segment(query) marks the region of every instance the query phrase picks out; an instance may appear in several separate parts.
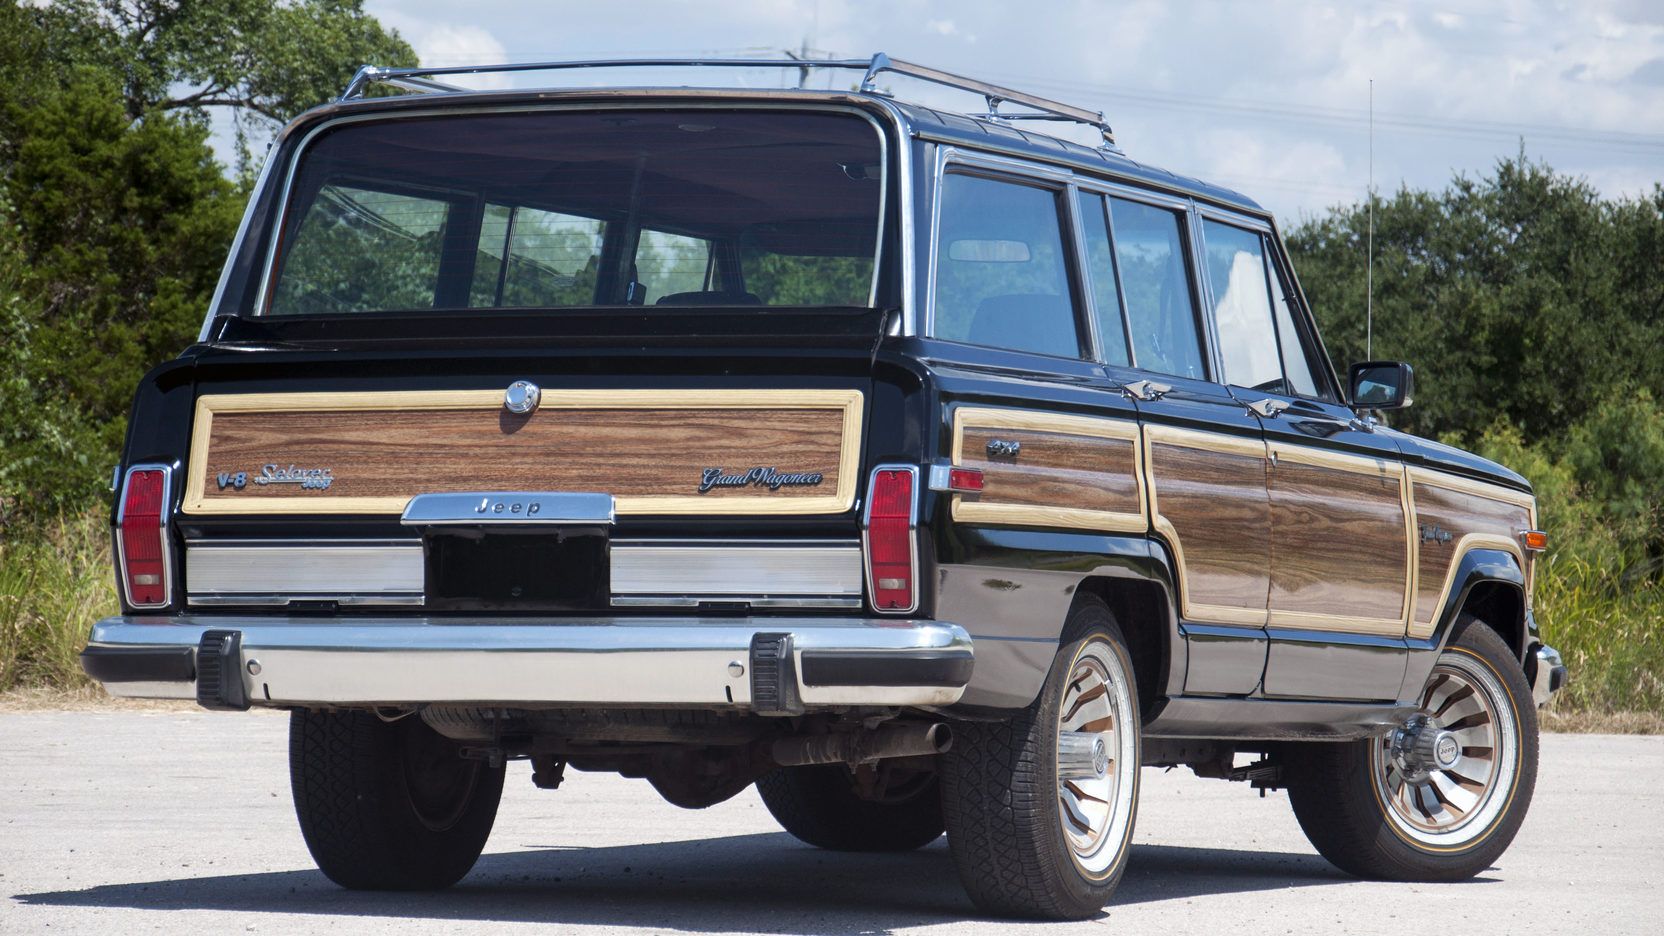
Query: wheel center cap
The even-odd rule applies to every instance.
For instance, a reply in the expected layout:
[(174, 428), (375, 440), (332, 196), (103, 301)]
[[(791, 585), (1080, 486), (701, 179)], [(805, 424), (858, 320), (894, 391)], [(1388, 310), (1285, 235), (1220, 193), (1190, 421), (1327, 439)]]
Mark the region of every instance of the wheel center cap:
[(1446, 733), (1439, 737), (1435, 746), (1435, 759), (1440, 769), (1449, 769), (1455, 766), (1460, 756), (1461, 751), (1459, 743), (1453, 735)]
[(1099, 777), (1106, 777), (1108, 772), (1110, 759), (1108, 749), (1102, 737), (1094, 739), (1092, 750), (1092, 764), (1094, 769)]

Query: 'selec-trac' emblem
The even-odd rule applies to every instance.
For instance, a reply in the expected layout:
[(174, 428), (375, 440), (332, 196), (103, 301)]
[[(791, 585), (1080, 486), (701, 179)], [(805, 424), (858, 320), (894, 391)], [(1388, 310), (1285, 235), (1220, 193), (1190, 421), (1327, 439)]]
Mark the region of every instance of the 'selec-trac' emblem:
[(302, 468), (292, 465), (285, 467), (273, 463), (262, 466), (259, 473), (251, 477), (248, 472), (220, 472), (215, 476), (219, 490), (233, 489), (241, 491), (251, 482), (260, 486), (276, 484), (294, 484), (304, 490), (326, 490), (333, 484), (332, 468)]

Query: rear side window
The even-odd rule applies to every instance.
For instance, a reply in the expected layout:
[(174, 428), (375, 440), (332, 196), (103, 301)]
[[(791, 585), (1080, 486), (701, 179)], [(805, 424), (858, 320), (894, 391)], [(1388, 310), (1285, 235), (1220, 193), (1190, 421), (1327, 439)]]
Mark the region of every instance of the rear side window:
[(1114, 226), (1116, 260), (1120, 269), (1135, 367), (1163, 374), (1198, 379), (1206, 378), (1201, 343), (1182, 233), (1183, 217), (1177, 212), (1136, 201), (1110, 197), (1111, 215)]
[(1103, 359), (1106, 363), (1124, 365), (1130, 364), (1119, 293), (1117, 289), (1111, 240), (1107, 220), (1105, 197), (1081, 191), (1078, 203), (1084, 236), (1084, 253)]
[(439, 198), (346, 185), (323, 185), (297, 232), (272, 302), (272, 308), (295, 314), (322, 312), (352, 312), (385, 309), (432, 309), (450, 211), (450, 203)]
[(593, 301), (605, 224), (598, 220), (529, 208), (488, 204), (481, 222), (478, 249), (470, 293), (470, 305), (477, 307), (528, 307), (582, 305)]
[(1275, 393), (1287, 393), (1272, 314), (1263, 241), (1260, 234), (1207, 219), (1203, 223), (1209, 279), (1214, 301), (1213, 314), (1219, 342), (1225, 383)]
[(935, 337), (969, 343), (1060, 356), (1079, 357), (1080, 346), (1057, 192), (1044, 188), (954, 172), (943, 178), (935, 269)]

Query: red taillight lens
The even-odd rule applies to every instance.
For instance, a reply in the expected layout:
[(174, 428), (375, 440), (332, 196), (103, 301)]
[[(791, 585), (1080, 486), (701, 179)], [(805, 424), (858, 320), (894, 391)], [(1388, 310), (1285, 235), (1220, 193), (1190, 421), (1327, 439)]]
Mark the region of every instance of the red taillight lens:
[(143, 469), (129, 472), (123, 496), (119, 534), (122, 550), (122, 577), (130, 604), (138, 607), (166, 605), (168, 594), (167, 569), (163, 522), (166, 488), (166, 473), (160, 469)]
[(880, 611), (912, 611), (915, 604), (915, 577), (913, 539), (913, 517), (916, 471), (904, 468), (879, 468), (873, 472), (869, 490), (869, 506), (867, 529), (867, 559), (873, 606)]

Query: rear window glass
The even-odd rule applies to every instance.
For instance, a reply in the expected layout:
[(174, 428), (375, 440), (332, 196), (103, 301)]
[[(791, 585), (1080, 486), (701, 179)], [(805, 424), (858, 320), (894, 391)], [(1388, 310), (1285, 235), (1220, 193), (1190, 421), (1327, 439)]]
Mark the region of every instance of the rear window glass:
[(1058, 193), (1049, 189), (954, 172), (943, 178), (935, 269), (934, 336), (981, 345), (1069, 357), (1080, 355), (1075, 306), (1064, 245)]
[(858, 116), (829, 113), (631, 110), (607, 112), (522, 112), (361, 122), (326, 131), (302, 154), (285, 217), (267, 315), (304, 315), (457, 309), (670, 305), (864, 306), (872, 304), (882, 198), (882, 150), (877, 128)]

